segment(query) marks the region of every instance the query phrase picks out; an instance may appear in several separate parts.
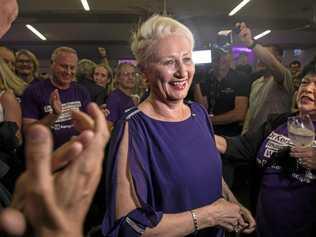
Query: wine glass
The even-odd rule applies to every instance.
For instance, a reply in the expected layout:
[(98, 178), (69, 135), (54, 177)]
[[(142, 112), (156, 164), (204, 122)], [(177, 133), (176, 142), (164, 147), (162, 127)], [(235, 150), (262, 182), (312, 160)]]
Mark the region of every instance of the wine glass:
[[(288, 130), (288, 135), (291, 140), (296, 147), (307, 148), (307, 147), (311, 147), (315, 138), (315, 133), (313, 123), (309, 115), (299, 115), (301, 116), (297, 116), (289, 117), (288, 120), (287, 124)], [(308, 183), (314, 178), (312, 173), (310, 169), (306, 169), (305, 175), (305, 179)], [(299, 159), (298, 161), (298, 165), (300, 165)]]

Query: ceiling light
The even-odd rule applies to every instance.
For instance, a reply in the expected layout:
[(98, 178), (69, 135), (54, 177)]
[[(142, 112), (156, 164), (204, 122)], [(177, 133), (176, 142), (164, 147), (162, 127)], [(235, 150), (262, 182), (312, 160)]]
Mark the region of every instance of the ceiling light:
[(236, 6), (229, 14), (229, 16), (233, 16), (235, 14), (240, 10), (249, 2), (251, 1), (249, 0), (244, 0)]
[(45, 40), (43, 41), (47, 40), (45, 36), (36, 29), (31, 25), (27, 24), (26, 27), (31, 31), (42, 40)]
[(90, 11), (90, 8), (87, 0), (81, 0), (81, 2), (83, 6), (85, 11)]
[(265, 36), (271, 33), (271, 30), (267, 30), (255, 36), (254, 39), (256, 40)]

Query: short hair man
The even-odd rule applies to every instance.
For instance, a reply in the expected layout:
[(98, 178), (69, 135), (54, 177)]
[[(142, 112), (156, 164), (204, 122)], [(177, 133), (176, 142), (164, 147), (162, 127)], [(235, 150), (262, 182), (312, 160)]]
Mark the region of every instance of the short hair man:
[(78, 59), (77, 53), (74, 49), (67, 47), (56, 48), (51, 57), (51, 70), (53, 75), (52, 79), (41, 81), (32, 85), (26, 89), (22, 97), (22, 111), (24, 130), (25, 133), (29, 125), (37, 122), (45, 125), (51, 128), (54, 138), (54, 148), (56, 148), (68, 141), (73, 136), (76, 134), (71, 121), (71, 110), (80, 110), (85, 111), (85, 108), (90, 101), (90, 97), (86, 89), (74, 82)]

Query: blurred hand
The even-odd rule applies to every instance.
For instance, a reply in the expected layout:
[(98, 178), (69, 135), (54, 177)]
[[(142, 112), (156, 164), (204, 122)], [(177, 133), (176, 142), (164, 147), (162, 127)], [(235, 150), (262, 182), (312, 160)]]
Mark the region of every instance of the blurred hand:
[(105, 117), (106, 119), (110, 113), (111, 112), (107, 109), (107, 105), (105, 104), (103, 104), (99, 106), (100, 110), (104, 113)]
[(250, 30), (244, 22), (239, 23), (239, 22), (234, 26), (239, 27), (240, 31), (239, 36), (240, 40), (248, 47), (252, 45), (253, 43), (253, 38), (251, 30)]
[(62, 112), (62, 105), (59, 94), (58, 89), (56, 89), (50, 94), (50, 98), (49, 101), (52, 108), (54, 114), (56, 115), (60, 115)]
[(292, 148), (291, 149), (290, 155), (295, 158), (298, 159), (300, 159), (300, 164), (304, 167), (309, 169), (316, 170), (316, 147), (309, 147), (305, 148), (296, 147)]
[(103, 47), (98, 47), (98, 52), (100, 56), (100, 57), (105, 58), (103, 57), (107, 57), (107, 53), (105, 48)]
[(229, 231), (237, 231), (237, 232), (247, 227), (248, 225), (249, 224), (245, 223), (243, 218), (241, 214), (241, 210), (239, 205), (229, 202), (222, 198), (220, 198), (212, 204), (210, 206), (210, 214), (213, 220), (212, 226), (220, 226), (224, 228)]
[(104, 148), (109, 139), (110, 135), (104, 116), (95, 104), (88, 105), (88, 111), (95, 125), (93, 129), (83, 131), (67, 149), (69, 151), (63, 153), (63, 156), (71, 156), (71, 161), (62, 171), (52, 174), (52, 160), (54, 153), (52, 155), (52, 148), (53, 144), (50, 132), (45, 126), (39, 125), (34, 125), (30, 127), (26, 137), (26, 147), (27, 169), (18, 180), (14, 194), (11, 208), (7, 209), (1, 213), (0, 220), (0, 228), (11, 234), (23, 234), (26, 230), (26, 222), (30, 223), (37, 237), (38, 236), (82, 236), (82, 225), (94, 194), (101, 175), (104, 152)]

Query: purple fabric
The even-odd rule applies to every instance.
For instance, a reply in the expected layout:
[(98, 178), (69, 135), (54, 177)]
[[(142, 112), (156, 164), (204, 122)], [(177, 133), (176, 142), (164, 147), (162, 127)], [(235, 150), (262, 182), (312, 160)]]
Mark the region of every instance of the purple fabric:
[[(221, 161), (213, 140), (213, 131), (208, 121), (206, 112), (197, 103), (191, 103), (192, 116), (183, 122), (166, 122), (154, 120), (136, 109), (130, 111), (120, 120), (115, 128), (110, 147), (107, 171), (111, 173), (108, 177), (107, 185), (111, 185), (111, 189), (107, 191), (107, 204), (108, 208), (103, 223), (103, 232), (105, 236), (120, 236), (125, 237), (141, 236), (127, 223), (131, 219), (139, 228), (154, 227), (159, 223), (163, 213), (179, 213), (207, 205), (212, 203), (221, 197)], [(128, 160), (134, 184), (141, 208), (135, 210), (119, 220), (115, 220), (115, 200), (116, 184), (117, 152), (124, 128), (124, 121), (127, 121), (129, 126), (129, 139)], [(220, 236), (222, 231), (215, 228), (208, 228), (203, 236)]]
[(120, 119), (124, 113), (126, 109), (130, 108), (134, 106), (134, 103), (132, 99), (121, 91), (120, 89), (116, 89), (110, 94), (106, 101), (107, 109), (109, 109), (110, 113), (108, 117), (106, 118), (110, 121), (114, 123)]
[[(258, 199), (257, 210), (257, 231), (258, 237), (309, 237), (316, 236), (316, 179), (309, 183), (299, 182), (300, 174), (292, 174), (292, 177), (285, 177), (281, 172), (281, 167), (277, 166), (273, 166), (265, 169), (262, 180), (261, 187)], [(285, 123), (269, 134), (262, 144), (258, 153), (257, 160), (259, 164), (263, 164), (267, 160), (271, 158), (271, 155), (286, 146), (292, 146), (287, 135), (287, 125)]]
[[(73, 82), (69, 88), (65, 90), (60, 90), (59, 88), (59, 93), (63, 108), (63, 112), (58, 119), (54, 124), (51, 129), (53, 134), (54, 142), (54, 147), (55, 149), (69, 140), (73, 136), (77, 134), (72, 124), (70, 110), (80, 109), (81, 111), (85, 111), (85, 107), (90, 103), (90, 97), (88, 93), (84, 88)], [(29, 86), (25, 91), (21, 99), (22, 113), (22, 117), (25, 118), (40, 120), (52, 111), (49, 101), (50, 95), (54, 89), (58, 89), (48, 80), (42, 80), (44, 81), (39, 81)]]

